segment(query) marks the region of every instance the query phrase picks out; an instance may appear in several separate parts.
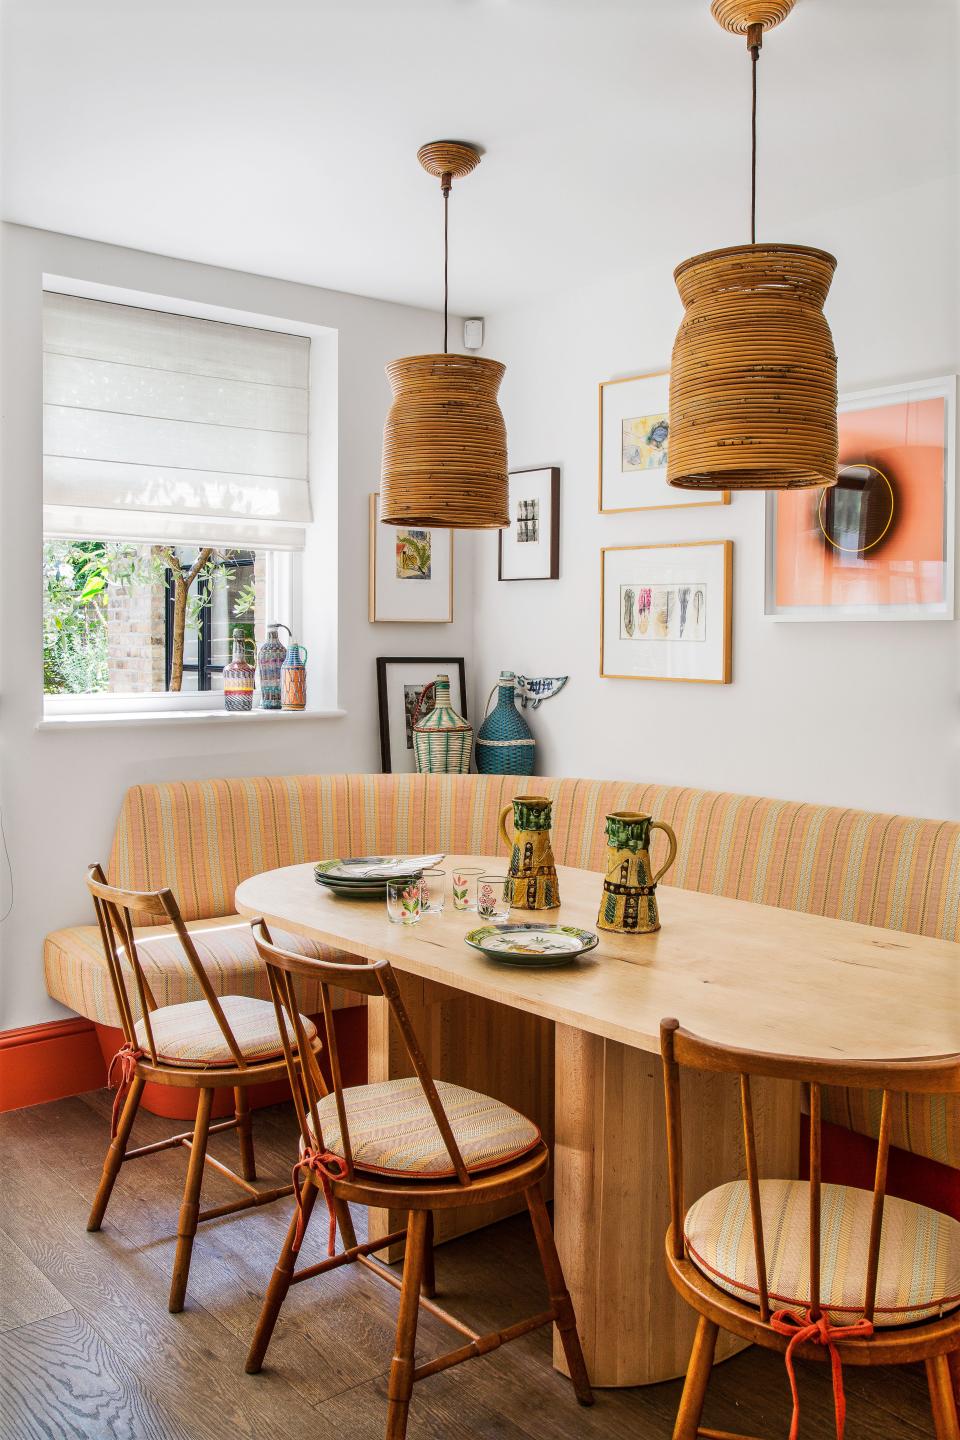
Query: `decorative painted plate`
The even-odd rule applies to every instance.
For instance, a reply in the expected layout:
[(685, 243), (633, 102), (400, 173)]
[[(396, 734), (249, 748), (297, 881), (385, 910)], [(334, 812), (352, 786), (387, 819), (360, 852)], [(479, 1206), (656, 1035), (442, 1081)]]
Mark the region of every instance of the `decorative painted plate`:
[(596, 947), (599, 942), (598, 934), (570, 926), (550, 925), (529, 922), (500, 925), (488, 925), (469, 931), (465, 938), (469, 946), (502, 963), (524, 966), (557, 966), (567, 964)]
[(443, 855), (409, 857), (381, 856), (347, 857), (318, 862), (314, 867), (315, 877), (320, 884), (334, 882), (346, 886), (377, 884), (384, 887), (387, 879), (400, 878), (437, 866), (443, 859)]

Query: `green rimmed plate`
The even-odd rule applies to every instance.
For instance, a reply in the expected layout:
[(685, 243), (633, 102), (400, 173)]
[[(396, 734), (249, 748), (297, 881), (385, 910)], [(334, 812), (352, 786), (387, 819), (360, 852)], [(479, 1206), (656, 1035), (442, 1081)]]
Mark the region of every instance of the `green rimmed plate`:
[(598, 934), (577, 927), (526, 922), (483, 926), (468, 932), (465, 938), (468, 944), (490, 958), (502, 963), (530, 967), (558, 966), (567, 964), (595, 948), (599, 942)]

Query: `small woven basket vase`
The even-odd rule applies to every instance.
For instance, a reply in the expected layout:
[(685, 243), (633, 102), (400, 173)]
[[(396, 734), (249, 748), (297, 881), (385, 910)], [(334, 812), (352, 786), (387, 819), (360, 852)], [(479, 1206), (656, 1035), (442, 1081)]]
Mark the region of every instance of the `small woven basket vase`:
[(496, 397), (506, 367), (499, 362), (474, 356), (439, 354), (400, 358), (385, 366), (395, 395), (384, 426), (379, 518), (386, 523), (473, 529), (500, 528), (509, 525), (506, 428)]
[(430, 688), (435, 690), (435, 705), (422, 720), (414, 716), (413, 737), (417, 773), (468, 773), (472, 747), (473, 727), (452, 708), (449, 679), (446, 675), (438, 675), (432, 687), (426, 687), (421, 697), (421, 704)]
[(536, 743), (528, 724), (516, 708), (515, 699), (515, 675), (510, 672), (501, 672), (498, 684), (498, 702), (492, 712), (486, 716), (477, 733), (476, 744), (476, 762), (478, 772), (482, 774), (533, 775)]
[(673, 272), (686, 311), (675, 342), (670, 374), (668, 482), (681, 489), (786, 489), (832, 485), (836, 482), (838, 449), (836, 356), (830, 329), (822, 310), (836, 265), (834, 257), (818, 249), (789, 245), (744, 245), (701, 254), (684, 262)]

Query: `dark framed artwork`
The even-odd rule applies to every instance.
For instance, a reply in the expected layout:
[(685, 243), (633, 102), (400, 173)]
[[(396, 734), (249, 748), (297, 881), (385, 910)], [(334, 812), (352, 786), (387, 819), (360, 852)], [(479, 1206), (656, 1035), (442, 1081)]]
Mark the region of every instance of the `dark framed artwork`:
[(413, 716), (417, 701), (425, 686), (433, 682), (439, 674), (445, 674), (450, 678), (452, 706), (461, 716), (467, 718), (467, 698), (464, 657), (376, 657), (381, 761), (382, 773), (412, 773), (416, 770), (412, 734)]
[(498, 579), (502, 581), (521, 580), (546, 580), (559, 578), (560, 467), (528, 467), (509, 472), (509, 528), (499, 531)]

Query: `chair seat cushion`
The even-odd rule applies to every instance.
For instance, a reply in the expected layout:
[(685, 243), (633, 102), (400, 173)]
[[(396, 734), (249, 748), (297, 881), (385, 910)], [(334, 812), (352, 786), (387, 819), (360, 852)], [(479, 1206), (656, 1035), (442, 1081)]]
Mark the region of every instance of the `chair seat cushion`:
[[(117, 1027), (121, 1025), (98, 927), (90, 924), (53, 932), (46, 937), (44, 955), (46, 983), (49, 994), (67, 1007), (97, 1023)], [(237, 915), (218, 919), (191, 921), (187, 926), (206, 972), (217, 995), (243, 995), (270, 1001), (270, 991), (265, 967), (258, 957), (249, 921)], [(172, 926), (151, 925), (134, 929), (144, 972), (159, 1008), (200, 999), (203, 995)], [(315, 958), (344, 962), (352, 958), (332, 947), (276, 928), (271, 933), (278, 946)], [(306, 1014), (318, 1013), (322, 1007), (318, 980), (296, 976), (294, 982), (299, 1008)], [(334, 989), (331, 997), (335, 1009), (360, 1003), (362, 998)]]
[[(942, 1315), (960, 1306), (960, 1223), (943, 1214), (900, 1198), (885, 1198), (874, 1322), (877, 1327), (897, 1327)], [(739, 1181), (720, 1186), (699, 1199), (686, 1214), (684, 1236), (690, 1259), (717, 1287), (749, 1304), (758, 1304), (758, 1290), (747, 1182)], [(870, 1191), (826, 1183), (822, 1187), (821, 1256), (821, 1303), (834, 1325), (854, 1324), (863, 1314), (872, 1196)], [(805, 1311), (809, 1306), (809, 1185), (807, 1181), (761, 1180), (760, 1193), (769, 1293), (772, 1307)]]
[[(420, 1081), (413, 1076), (343, 1090), (355, 1168), (380, 1174), (427, 1179), (448, 1178), (455, 1174), (440, 1132), (427, 1103)], [(525, 1154), (540, 1143), (540, 1132), (536, 1125), (506, 1104), (474, 1091), (439, 1080), (435, 1085), (467, 1168), (474, 1172), (499, 1167)], [(325, 1148), (335, 1154), (344, 1153), (334, 1093), (320, 1100), (318, 1114)]]
[[(204, 1068), (236, 1065), (233, 1055), (207, 1001), (200, 1000), (158, 1008), (150, 1017), (152, 1032), (159, 1059), (178, 1066)], [(272, 1003), (244, 996), (227, 995), (219, 998), (223, 1013), (245, 1058), (252, 1063), (278, 1059), (283, 1055), (282, 1043)], [(139, 1044), (147, 1049), (145, 1022), (141, 1019), (136, 1022), (135, 1031)], [(316, 1026), (307, 1018), (301, 1016), (307, 1038), (312, 1041), (317, 1035)]]

